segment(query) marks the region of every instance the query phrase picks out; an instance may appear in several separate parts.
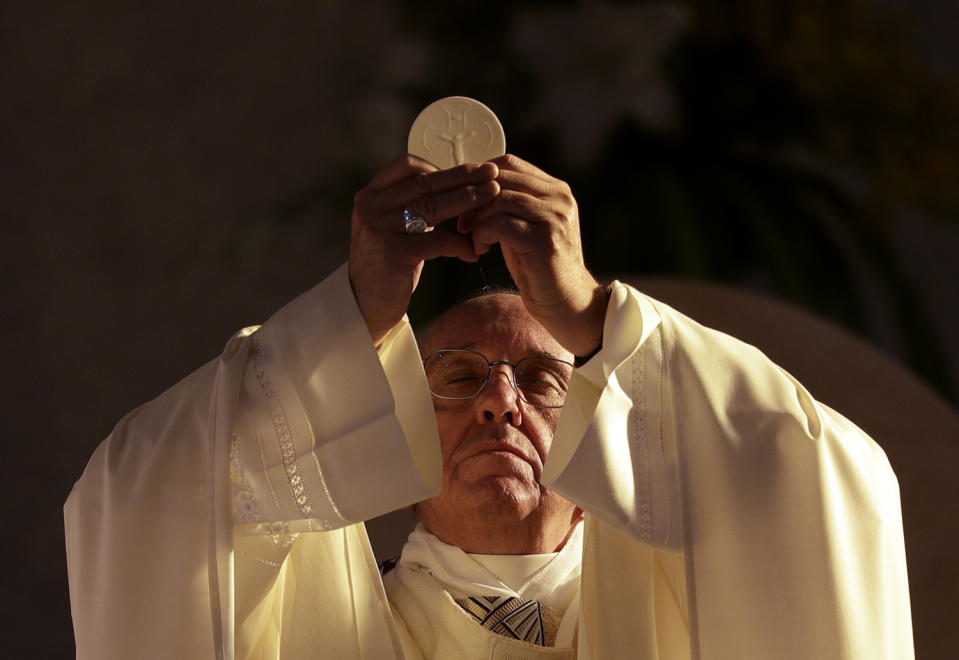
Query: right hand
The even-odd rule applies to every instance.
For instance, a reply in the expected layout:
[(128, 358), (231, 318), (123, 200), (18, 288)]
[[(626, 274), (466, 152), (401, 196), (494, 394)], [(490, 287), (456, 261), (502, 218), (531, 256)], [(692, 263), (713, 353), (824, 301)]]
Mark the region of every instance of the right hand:
[[(471, 237), (445, 231), (432, 231), (435, 224), (481, 207), (495, 198), (500, 189), (496, 180), (499, 170), (494, 163), (466, 164), (442, 171), (422, 159), (406, 154), (394, 160), (376, 175), (367, 186), (356, 194), (351, 221), (349, 275), (354, 296), (374, 343), (378, 345), (405, 314), (426, 260), (441, 256), (454, 257), (473, 262), (478, 258)], [(429, 226), (423, 234), (409, 234), (405, 232), (402, 214), (406, 205), (425, 218)]]

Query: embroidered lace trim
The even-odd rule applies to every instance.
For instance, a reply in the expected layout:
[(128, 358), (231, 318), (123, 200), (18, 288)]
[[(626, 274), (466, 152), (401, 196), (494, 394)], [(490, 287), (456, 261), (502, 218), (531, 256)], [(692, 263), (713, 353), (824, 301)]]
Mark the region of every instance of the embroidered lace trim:
[(255, 491), (246, 478), (241, 462), (236, 434), (234, 433), (231, 438), (230, 449), (230, 475), (233, 494), (233, 500), (234, 520), (241, 524), (257, 523), (262, 520), (255, 496)]
[(257, 382), (266, 399), (269, 408), (274, 429), (280, 449), (281, 457), (294, 500), (301, 515), (308, 519), (314, 518), (312, 501), (299, 469), (294, 442), (285, 411), (264, 368), (262, 346), (258, 333), (254, 337), (252, 351), (252, 362)]
[(652, 535), (652, 515), (650, 497), (650, 487), (649, 444), (651, 440), (647, 423), (647, 407), (645, 381), (645, 351), (638, 350), (631, 359), (631, 390), (637, 398), (629, 414), (630, 437), (634, 439), (632, 450), (636, 457), (637, 499), (637, 528), (641, 539), (650, 539)]

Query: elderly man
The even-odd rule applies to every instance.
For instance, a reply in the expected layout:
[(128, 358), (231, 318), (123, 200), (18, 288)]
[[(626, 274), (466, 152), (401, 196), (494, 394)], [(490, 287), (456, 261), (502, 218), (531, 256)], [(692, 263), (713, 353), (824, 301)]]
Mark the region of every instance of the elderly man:
[[(812, 399), (798, 383), (753, 348), (706, 328), (619, 282), (604, 287), (584, 268), (576, 205), (567, 185), (509, 154), (489, 162), (441, 170), (408, 155), (391, 162), (355, 199), (349, 263), (266, 321), (233, 337), (220, 357), (124, 419), (98, 449), (66, 504), (67, 550), (78, 658), (586, 658), (699, 659), (908, 658), (913, 654), (897, 485), (882, 451), (851, 423)], [(418, 348), (404, 314), (425, 262), (439, 255), (473, 260), (498, 242), (519, 292), (481, 296), (446, 311), (426, 331)], [(413, 504), (419, 521), (392, 570), (377, 570), (362, 521)], [(424, 217), (428, 226), (459, 215), (459, 232), (406, 233), (403, 217)]]

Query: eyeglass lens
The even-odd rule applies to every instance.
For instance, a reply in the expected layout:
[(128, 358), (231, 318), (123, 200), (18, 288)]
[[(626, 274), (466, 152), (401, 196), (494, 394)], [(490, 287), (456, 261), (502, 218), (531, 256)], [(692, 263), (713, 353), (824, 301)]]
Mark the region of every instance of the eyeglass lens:
[[(480, 394), (490, 377), (491, 367), (487, 358), (479, 353), (466, 350), (449, 350), (431, 354), (424, 362), (430, 389), (438, 397), (452, 399), (468, 399)], [(513, 381), (521, 397), (530, 404), (540, 407), (559, 407), (563, 404), (573, 368), (569, 363), (553, 358), (534, 356), (521, 359), (512, 368)]]

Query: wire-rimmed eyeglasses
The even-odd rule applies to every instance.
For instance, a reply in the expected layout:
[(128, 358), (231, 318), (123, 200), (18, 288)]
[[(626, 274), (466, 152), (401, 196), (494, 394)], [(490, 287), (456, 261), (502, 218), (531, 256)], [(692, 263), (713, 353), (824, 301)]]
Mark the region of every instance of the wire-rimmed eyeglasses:
[(466, 349), (446, 349), (429, 354), (423, 361), (425, 371), (431, 392), (437, 398), (459, 400), (470, 399), (480, 394), (489, 383), (494, 366), (503, 365), (509, 367), (509, 382), (522, 400), (533, 406), (543, 408), (558, 408), (563, 406), (574, 365), (567, 361), (545, 356), (529, 356), (514, 363), (506, 361), (490, 361), (481, 353)]

